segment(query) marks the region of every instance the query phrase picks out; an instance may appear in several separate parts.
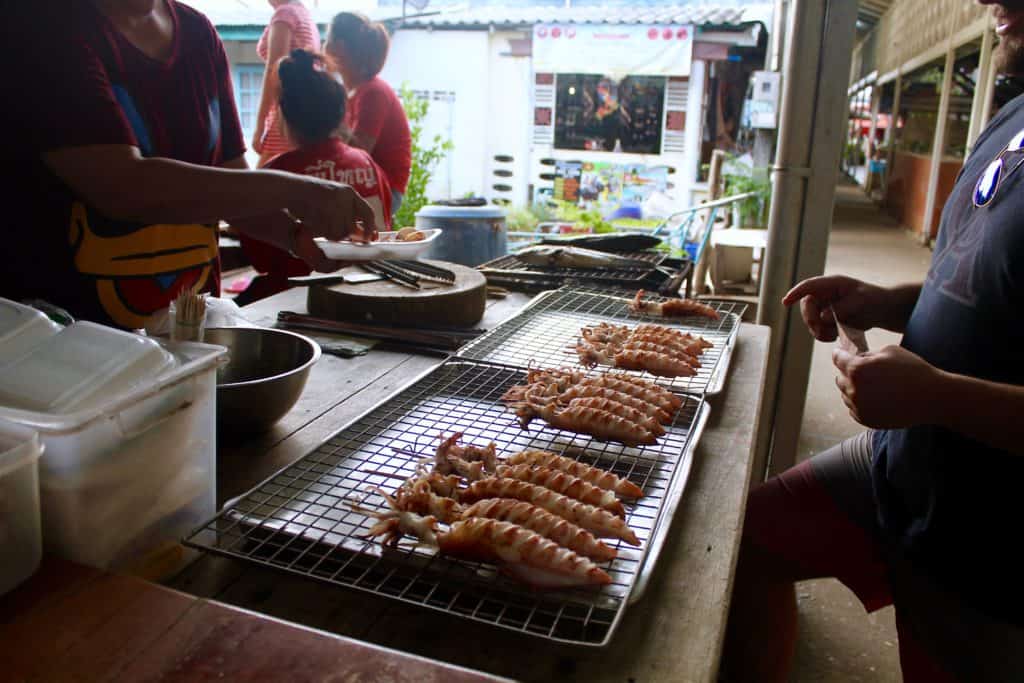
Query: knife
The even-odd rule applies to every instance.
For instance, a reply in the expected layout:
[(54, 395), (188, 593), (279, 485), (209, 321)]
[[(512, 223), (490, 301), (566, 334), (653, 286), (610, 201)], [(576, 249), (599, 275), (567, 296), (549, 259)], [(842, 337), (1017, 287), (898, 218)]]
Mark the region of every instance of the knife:
[(850, 353), (857, 354), (867, 353), (869, 349), (864, 331), (849, 326), (841, 322), (833, 309), (831, 309), (833, 317), (837, 326), (840, 347)]

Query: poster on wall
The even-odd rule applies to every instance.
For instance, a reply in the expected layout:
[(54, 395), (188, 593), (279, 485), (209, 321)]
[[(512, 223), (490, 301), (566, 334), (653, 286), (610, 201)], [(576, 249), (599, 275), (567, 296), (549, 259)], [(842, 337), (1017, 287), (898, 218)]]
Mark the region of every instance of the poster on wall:
[(555, 177), (553, 185), (553, 198), (557, 200), (577, 204), (580, 198), (579, 191), (583, 164), (579, 162), (556, 161), (555, 168)]
[(665, 193), (668, 188), (668, 168), (664, 166), (652, 167), (637, 165), (626, 165), (623, 176), (622, 204), (642, 204), (655, 192)]
[(533, 40), (533, 67), (536, 72), (602, 74), (618, 80), (630, 75), (661, 76), (689, 76), (691, 67), (694, 28), (688, 25), (650, 24), (625, 25), (607, 24), (539, 24), (535, 26)]
[(622, 197), (624, 170), (624, 166), (620, 164), (607, 162), (583, 162), (582, 168), (579, 193), (581, 204), (603, 206), (618, 203)]

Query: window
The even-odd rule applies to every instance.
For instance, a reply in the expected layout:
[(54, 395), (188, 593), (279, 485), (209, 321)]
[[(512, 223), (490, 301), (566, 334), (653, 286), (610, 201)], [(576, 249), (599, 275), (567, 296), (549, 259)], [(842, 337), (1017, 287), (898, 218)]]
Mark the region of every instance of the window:
[(630, 76), (617, 81), (608, 76), (585, 74), (558, 74), (555, 115), (555, 147), (560, 149), (610, 151), (644, 154), (657, 154), (661, 152), (662, 125), (666, 78), (662, 77)]
[(256, 128), (256, 118), (259, 106), (264, 68), (262, 64), (235, 65), (235, 91), (236, 103), (245, 141), (248, 145)]

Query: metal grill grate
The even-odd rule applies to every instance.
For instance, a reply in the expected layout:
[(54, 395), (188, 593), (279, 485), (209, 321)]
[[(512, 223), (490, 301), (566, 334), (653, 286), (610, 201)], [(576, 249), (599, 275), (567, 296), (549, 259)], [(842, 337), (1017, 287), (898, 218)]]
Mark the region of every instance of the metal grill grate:
[[(348, 426), (314, 451), (270, 478), (193, 533), (186, 544), (334, 584), (347, 586), (513, 630), (568, 643), (600, 646), (608, 643), (631, 596), (635, 599), (653, 566), (687, 479), (695, 445), (708, 411), (704, 402), (689, 396), (656, 446), (633, 448), (556, 430), (538, 422), (525, 432), (498, 399), (510, 386), (525, 379), (522, 371), (454, 359), (433, 370)], [(611, 539), (620, 556), (602, 566), (614, 582), (599, 589), (536, 591), (503, 576), (490, 564), (449, 559), (405, 540), (394, 550), (364, 538), (374, 519), (350, 508), (353, 500), (367, 508), (384, 510), (383, 499), (366, 491), (371, 485), (393, 490), (398, 483), (384, 474), (411, 476), (417, 456), (431, 456), (439, 434), (462, 430), (464, 443), (497, 442), (500, 454), (509, 455), (527, 447), (556, 451), (611, 470), (643, 487), (645, 497), (627, 505), (627, 521), (642, 542), (639, 549)]]
[(565, 268), (538, 266), (526, 263), (513, 254), (483, 264), (478, 268), (486, 275), (505, 275), (568, 278), (587, 280), (637, 282), (644, 279), (667, 258), (666, 254), (657, 252), (610, 252), (616, 255), (650, 262), (650, 268), (624, 269), (598, 268)]
[[(719, 392), (724, 384), (741, 317), (747, 304), (732, 302), (716, 302), (711, 306), (719, 312), (720, 320), (697, 317), (678, 319), (653, 318), (632, 313), (628, 308), (629, 298), (590, 290), (565, 287), (539, 295), (517, 315), (462, 348), (458, 353), (460, 357), (515, 367), (561, 367), (579, 364), (575, 346), (582, 327), (602, 322), (625, 324), (654, 322), (701, 336), (715, 344), (700, 357), (701, 366), (694, 377), (655, 377), (642, 372), (625, 371), (629, 374), (643, 376), (673, 391), (700, 394), (713, 394)], [(597, 371), (609, 371), (607, 366), (598, 366)]]

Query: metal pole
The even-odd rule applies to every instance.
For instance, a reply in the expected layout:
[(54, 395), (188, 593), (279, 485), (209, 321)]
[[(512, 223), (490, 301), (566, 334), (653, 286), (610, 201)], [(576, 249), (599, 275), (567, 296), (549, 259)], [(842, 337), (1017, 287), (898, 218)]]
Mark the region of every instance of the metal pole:
[(991, 77), (994, 36), (993, 31), (987, 26), (983, 34), (977, 74), (971, 110), (971, 116), (966, 145), (966, 154), (970, 153), (986, 122), (982, 120), (982, 115), (985, 109), (984, 102), (986, 94), (990, 94), (989, 87), (989, 81)]
[(951, 97), (953, 71), (955, 63), (955, 51), (951, 46), (946, 54), (935, 132), (932, 149), (924, 214), (921, 227), (921, 242), (924, 246), (930, 243), (933, 221), (933, 216), (936, 206), (938, 185), (945, 145), (947, 124)]
[(780, 471), (794, 462), (810, 366), (812, 342), (797, 313), (781, 306), (781, 298), (798, 280), (823, 271), (844, 129), (849, 108), (846, 87), (850, 70), (857, 8), (856, 0), (793, 0), (786, 53), (781, 123), (762, 285), (759, 300), (758, 322), (772, 328), (765, 388), (760, 413), (754, 480), (759, 482), (767, 471), (770, 457), (772, 473)]

